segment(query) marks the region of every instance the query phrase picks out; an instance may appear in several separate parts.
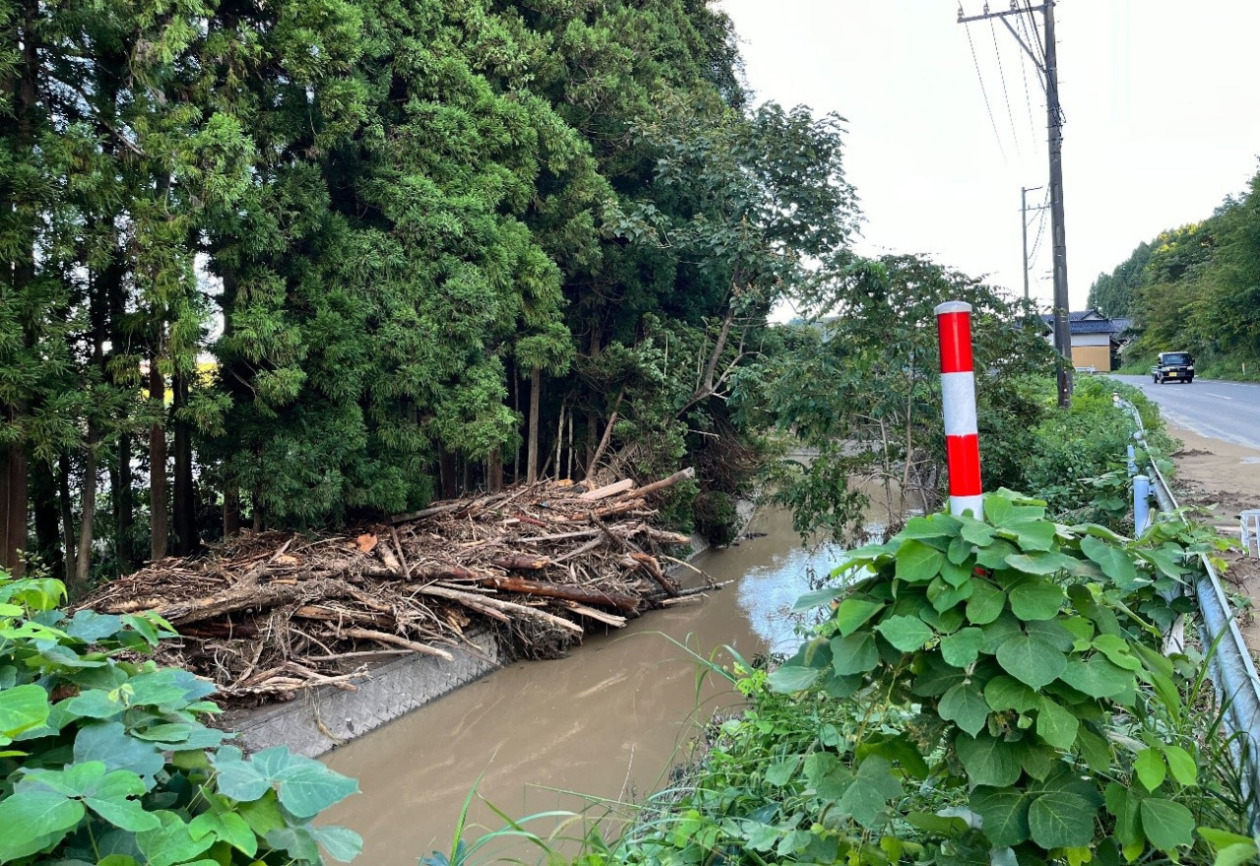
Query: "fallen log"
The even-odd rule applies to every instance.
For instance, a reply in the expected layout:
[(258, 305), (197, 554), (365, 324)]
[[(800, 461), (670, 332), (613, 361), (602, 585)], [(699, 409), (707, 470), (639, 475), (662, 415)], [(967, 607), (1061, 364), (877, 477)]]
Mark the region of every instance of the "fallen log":
[(671, 597), (680, 597), (680, 587), (661, 570), (655, 558), (640, 552), (631, 552), (629, 557), (639, 568), (648, 573), (657, 584)]
[(515, 570), (536, 571), (541, 570), (552, 564), (552, 560), (544, 556), (528, 556), (517, 554), (511, 554), (495, 558), (491, 561), (494, 566), (508, 570)]
[(543, 621), (562, 629), (578, 635), (582, 634), (581, 627), (570, 621), (539, 609), (486, 596), (481, 596), (451, 588), (434, 585), (420, 587), (419, 593), (459, 601), (471, 607), (484, 606), (504, 612), (512, 612)]
[(569, 585), (544, 583), (518, 578), (487, 577), (480, 580), (482, 584), (503, 591), (568, 601), (583, 604), (608, 606), (635, 615), (638, 610), (639, 600), (631, 596), (611, 593)]
[(664, 479), (649, 484), (641, 488), (636, 489), (634, 492), (635, 498), (645, 498), (654, 493), (672, 486), (680, 481), (687, 479), (694, 478), (695, 474), (695, 467), (688, 467)]
[(635, 485), (634, 479), (624, 479), (589, 491), (580, 495), (578, 498), (585, 501), (595, 501), (614, 496), (632, 489)]
[(453, 660), (453, 656), (447, 651), (410, 640), (401, 636), (375, 630), (357, 628), (338, 628), (339, 635), (352, 638), (396, 645), (423, 654), (436, 656), (448, 661)]
[(260, 585), (256, 583), (239, 585), (225, 592), (211, 596), (184, 602), (178, 602), (154, 609), (156, 613), (174, 625), (179, 625), (197, 622), (233, 612), (257, 608), (269, 608), (287, 604), (333, 598), (353, 597), (356, 590), (342, 581), (331, 578), (297, 582)]

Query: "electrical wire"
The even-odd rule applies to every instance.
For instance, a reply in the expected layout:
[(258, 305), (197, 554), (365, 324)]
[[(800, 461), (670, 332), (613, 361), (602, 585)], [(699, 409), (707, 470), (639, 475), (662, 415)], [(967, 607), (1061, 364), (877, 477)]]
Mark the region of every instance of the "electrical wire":
[(993, 44), (997, 61), (1003, 96), (1006, 106), (1013, 140), (1018, 155), (1021, 151), (1015, 125), (1012, 106), (1009, 97), (1000, 48), (997, 37), (996, 28), (992, 17), (989, 22)]
[(969, 27), (964, 25), (974, 65), (988, 116), (1001, 154), (1005, 161), (1006, 157), (1005, 152), (992, 110), (990, 102), (980, 69), (976, 52)]

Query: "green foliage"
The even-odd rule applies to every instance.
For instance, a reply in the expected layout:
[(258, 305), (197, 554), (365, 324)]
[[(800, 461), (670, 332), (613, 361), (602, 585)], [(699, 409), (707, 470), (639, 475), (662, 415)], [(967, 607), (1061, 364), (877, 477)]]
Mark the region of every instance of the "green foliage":
[(186, 672), (138, 659), (175, 633), (157, 615), (101, 615), (85, 609), (69, 615), (58, 609), (64, 590), (57, 580), (12, 580), (0, 572), (0, 747), (0, 864), (101, 862), (114, 866), (197, 864), (323, 864), (320, 847), (335, 860), (349, 861), (358, 854), (362, 842), (351, 830), (312, 823), (319, 813), (357, 790), (357, 783), (285, 748), (270, 749), (249, 757), (223, 742), (231, 736), (203, 723), (218, 708), (207, 700), (214, 686)]
[(817, 453), (808, 467), (795, 468), (781, 483), (779, 500), (793, 508), (797, 526), (803, 533), (823, 526), (839, 537), (859, 518), (865, 500), (849, 486), (852, 476), (872, 477), (904, 508), (936, 508), (947, 485), (945, 442), (940, 430), (941, 406), (938, 339), (934, 307), (947, 299), (971, 302), (978, 410), (987, 488), (1023, 482), (1022, 463), (1034, 449), (1033, 430), (1046, 411), (1040, 394), (1029, 384), (1047, 377), (1053, 357), (1036, 328), (1020, 327), (1021, 311), (987, 285), (917, 256), (889, 256), (876, 260), (845, 260), (824, 271), (813, 291), (817, 313), (835, 310), (839, 315), (797, 327), (780, 351), (767, 355), (754, 376), (744, 377), (736, 406), (759, 423), (774, 425)]
[(800, 600), (803, 610), (830, 602), (826, 619), (796, 655), (772, 673), (743, 669), (737, 686), (753, 701), (748, 713), (722, 723), (711, 752), (688, 788), (663, 795), (615, 847), (589, 846), (583, 863), (833, 862), (874, 863), (1212, 862), (1217, 851), (1242, 863), (1254, 856), (1239, 782), (1217, 733), (1220, 715), (1206, 715), (1202, 657), (1161, 654), (1161, 631), (1190, 603), (1176, 594), (1193, 561), (1195, 531), (1181, 523), (1135, 541), (1093, 524), (1063, 525), (1047, 518), (1045, 503), (1004, 491), (986, 496), (984, 521), (941, 514), (912, 518), (894, 539), (856, 551), (835, 573), (836, 584)]

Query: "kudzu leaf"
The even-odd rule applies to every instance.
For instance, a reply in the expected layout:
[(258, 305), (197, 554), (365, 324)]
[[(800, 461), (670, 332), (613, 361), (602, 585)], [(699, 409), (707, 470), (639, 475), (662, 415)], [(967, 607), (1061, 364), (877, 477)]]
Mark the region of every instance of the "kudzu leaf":
[(968, 621), (975, 625), (985, 625), (994, 621), (1000, 616), (1005, 607), (1007, 598), (1005, 593), (983, 580), (977, 579), (973, 581), (973, 592), (971, 598), (967, 602), (965, 610)]
[(1194, 820), (1191, 812), (1185, 806), (1169, 800), (1156, 798), (1146, 798), (1141, 801), (1140, 810), (1142, 831), (1150, 842), (1156, 847), (1166, 852), (1172, 852), (1178, 847), (1192, 844), (1193, 840)]
[(1184, 748), (1174, 745), (1163, 745), (1162, 748), (1171, 773), (1178, 783), (1184, 786), (1194, 786), (1197, 782), (1197, 766), (1193, 758)]
[(23, 732), (44, 724), (50, 713), (48, 694), (42, 686), (35, 684), (27, 684), (0, 690), (0, 745), (6, 745), (12, 742), (12, 738)]
[(332, 859), (342, 862), (348, 863), (353, 860), (361, 853), (363, 845), (362, 837), (356, 832), (342, 826), (319, 826), (313, 828), (312, 832), (315, 839), (324, 849)]
[(943, 553), (915, 539), (911, 539), (904, 542), (898, 550), (896, 556), (895, 575), (896, 579), (911, 583), (926, 583), (938, 574), (945, 558)]
[(1037, 734), (1050, 745), (1062, 750), (1070, 749), (1075, 741), (1079, 726), (1079, 719), (1070, 711), (1048, 698), (1043, 697), (1040, 702), (1036, 724)]
[(1166, 777), (1167, 769), (1163, 755), (1155, 748), (1147, 748), (1139, 752), (1134, 763), (1134, 770), (1140, 782), (1148, 791), (1153, 792), (1161, 785)]
[(843, 587), (837, 587), (833, 586), (809, 592), (799, 597), (792, 607), (792, 612), (810, 612), (834, 600), (847, 590)]
[(1012, 611), (1018, 618), (1025, 621), (1034, 620), (1052, 620), (1057, 616), (1065, 598), (1065, 594), (1062, 586), (1049, 579), (1037, 577), (1023, 579), (1007, 591)]
[(766, 781), (776, 787), (782, 787), (791, 779), (799, 765), (799, 756), (794, 755), (786, 759), (773, 763), (767, 767), (765, 774)]
[(1095, 698), (1115, 697), (1125, 691), (1133, 683), (1133, 675), (1114, 665), (1102, 655), (1095, 655), (1083, 660), (1078, 658), (1070, 661), (1060, 675), (1063, 681), (1077, 690)]
[(71, 799), (61, 792), (49, 790), (19, 790), (0, 800), (0, 858), (0, 862), (8, 862), (34, 853), (58, 841), (78, 825), (85, 815), (85, 808), (79, 801)]
[(1021, 713), (1029, 711), (1038, 707), (1041, 699), (1035, 691), (1013, 677), (1005, 676), (996, 676), (987, 683), (984, 690), (986, 701), (993, 711), (1014, 710)]
[(1122, 590), (1130, 590), (1138, 578), (1138, 573), (1134, 565), (1130, 554), (1122, 548), (1115, 545), (1091, 536), (1087, 536), (1081, 539), (1081, 550), (1089, 559), (1098, 564), (1105, 574)]
[(975, 663), (984, 644), (984, 635), (981, 629), (973, 627), (966, 627), (955, 633), (942, 638), (940, 643), (941, 655), (948, 664), (960, 668), (965, 668)]
[(833, 668), (838, 675), (860, 674), (874, 669), (879, 661), (878, 649), (872, 633), (867, 632), (841, 637), (833, 638), (831, 644)]
[(1028, 823), (1029, 799), (1024, 793), (1018, 790), (979, 786), (970, 795), (970, 807), (983, 818), (982, 832), (993, 846), (1015, 846), (1027, 840), (1030, 832)]
[(846, 598), (838, 607), (835, 619), (841, 635), (847, 637), (867, 622), (886, 605), (857, 598)]
[(814, 684), (822, 672), (818, 669), (810, 667), (790, 666), (785, 665), (778, 668), (768, 676), (767, 683), (771, 691), (780, 694), (789, 694), (805, 690)]
[(1140, 660), (1131, 654), (1128, 641), (1117, 635), (1103, 634), (1093, 639), (1092, 646), (1102, 652), (1112, 663), (1121, 668), (1132, 671), (1140, 669), (1142, 665)]
[(958, 735), (955, 740), (955, 750), (973, 785), (986, 785), (1002, 788), (1012, 785), (1019, 779), (1022, 771), (1019, 746), (994, 738), (985, 731), (974, 738), (965, 734)]
[(999, 664), (1012, 676), (1034, 689), (1039, 689), (1052, 682), (1062, 674), (1067, 666), (1067, 660), (1064, 654), (1040, 639), (1024, 636), (1010, 638), (999, 647), (996, 654)]
[(1029, 807), (1029, 826), (1032, 839), (1043, 848), (1079, 847), (1088, 845), (1092, 842), (1096, 811), (1087, 800), (1076, 794), (1063, 791), (1052, 791), (1038, 796)]
[(952, 721), (973, 737), (984, 727), (989, 711), (989, 707), (979, 688), (973, 683), (960, 683), (951, 687), (942, 697), (938, 705), (938, 713), (942, 718)]
[(884, 619), (875, 629), (892, 645), (903, 652), (913, 652), (922, 648), (933, 636), (933, 632), (918, 617), (908, 616), (892, 616)]

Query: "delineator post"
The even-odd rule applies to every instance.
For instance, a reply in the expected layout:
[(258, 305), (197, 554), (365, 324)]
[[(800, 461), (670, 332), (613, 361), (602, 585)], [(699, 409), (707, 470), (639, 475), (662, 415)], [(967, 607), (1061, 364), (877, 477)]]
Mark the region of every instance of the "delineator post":
[(978, 519), (983, 519), (982, 489), (971, 334), (971, 304), (950, 300), (935, 307), (939, 336), (943, 404), (949, 475), (950, 511), (957, 516), (969, 511)]

